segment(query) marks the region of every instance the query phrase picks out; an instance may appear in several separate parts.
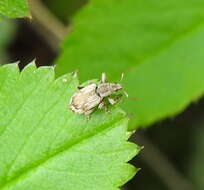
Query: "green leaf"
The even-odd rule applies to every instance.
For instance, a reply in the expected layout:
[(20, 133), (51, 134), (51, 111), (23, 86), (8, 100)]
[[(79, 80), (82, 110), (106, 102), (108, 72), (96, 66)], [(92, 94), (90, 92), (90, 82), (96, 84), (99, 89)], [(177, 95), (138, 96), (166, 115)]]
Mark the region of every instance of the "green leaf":
[(132, 117), (130, 125), (130, 129), (149, 125), (156, 121), (176, 114), (180, 112), (191, 102), (199, 98), (204, 93), (204, 55), (203, 51), (204, 47), (204, 0), (165, 0), (167, 1), (159, 0), (140, 1), (132, 0), (92, 0), (77, 16), (74, 21), (75, 29), (71, 35), (67, 37), (63, 45), (62, 54), (56, 62), (58, 74), (78, 69), (82, 81), (91, 78), (100, 77), (101, 72), (106, 72), (110, 79), (118, 81), (122, 72), (125, 73), (123, 84), (130, 98), (124, 101), (123, 106), (124, 110), (129, 113)]
[(133, 177), (136, 172), (135, 168), (126, 162), (138, 153), (139, 149), (137, 146), (127, 141), (127, 118), (124, 113), (118, 108), (113, 108), (110, 114), (100, 111), (95, 112), (88, 122), (83, 115), (79, 115), (75, 114), (69, 110), (68, 106), (70, 98), (77, 89), (78, 81), (72, 74), (67, 74), (55, 80), (53, 67), (41, 67), (37, 69), (35, 64), (29, 64), (20, 74), (17, 64), (10, 64), (0, 67), (0, 168), (0, 190), (87, 190), (116, 190), (120, 186)]
[(27, 0), (0, 0), (0, 14), (2, 14), (4, 16), (11, 18), (28, 17), (30, 16), (30, 13), (29, 12)]

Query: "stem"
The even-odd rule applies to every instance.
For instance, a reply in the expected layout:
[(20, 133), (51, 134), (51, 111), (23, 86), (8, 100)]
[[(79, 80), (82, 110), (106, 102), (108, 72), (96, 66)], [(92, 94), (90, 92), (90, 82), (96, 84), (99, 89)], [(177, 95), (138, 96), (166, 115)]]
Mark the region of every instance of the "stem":
[(33, 20), (32, 21), (33, 26), (35, 30), (45, 38), (48, 43), (52, 48), (54, 50), (58, 52), (59, 51), (60, 43), (70, 31), (70, 27), (67, 27), (51, 13), (47, 7), (39, 0), (29, 0), (29, 4)]
[(143, 135), (139, 134), (135, 134), (133, 138), (134, 138), (134, 142), (135, 141), (145, 147), (144, 148), (144, 149), (140, 155), (141, 159), (144, 160), (147, 165), (161, 178), (168, 188), (170, 190), (179, 190), (183, 189), (188, 190), (193, 190), (195, 189), (185, 178), (174, 166), (162, 153), (158, 148), (154, 145)]

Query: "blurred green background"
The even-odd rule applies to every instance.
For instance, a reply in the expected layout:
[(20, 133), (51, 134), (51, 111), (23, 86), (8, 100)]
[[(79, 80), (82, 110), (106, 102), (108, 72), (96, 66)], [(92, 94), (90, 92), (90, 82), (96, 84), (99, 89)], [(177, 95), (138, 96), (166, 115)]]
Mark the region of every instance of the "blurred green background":
[[(145, 147), (144, 148), (139, 156), (132, 160), (133, 164), (141, 169), (139, 172), (123, 189), (128, 190), (204, 190), (204, 164), (203, 166), (204, 152), (201, 146), (204, 146), (204, 99), (201, 100), (194, 103), (186, 109), (183, 113), (176, 116), (157, 123), (147, 129), (141, 129), (130, 139), (133, 141)], [(34, 14), (33, 22), (27, 19), (5, 20), (0, 22), (0, 63), (3, 64), (20, 60), (20, 67), (22, 68), (28, 63), (34, 59), (37, 59), (38, 66), (43, 65), (51, 65), (60, 52), (59, 48), (61, 44), (54, 44), (56, 43), (51, 41), (53, 33), (47, 33), (46, 23), (42, 24)], [(64, 26), (68, 28), (72, 18), (76, 12), (82, 8), (87, 2), (87, 0), (44, 0), (43, 4), (40, 4), (52, 17)], [(51, 21), (47, 20), (47, 24)]]

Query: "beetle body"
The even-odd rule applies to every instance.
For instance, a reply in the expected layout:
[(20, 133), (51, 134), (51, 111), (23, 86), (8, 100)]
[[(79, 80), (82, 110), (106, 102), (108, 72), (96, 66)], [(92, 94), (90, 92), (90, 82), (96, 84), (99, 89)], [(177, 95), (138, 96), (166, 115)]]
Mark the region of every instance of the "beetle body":
[(104, 107), (105, 106), (104, 99), (107, 98), (108, 98), (110, 104), (114, 104), (117, 102), (113, 99), (109, 97), (117, 91), (122, 89), (122, 85), (118, 83), (110, 83), (106, 82), (106, 79), (105, 74), (102, 74), (102, 76), (101, 83), (98, 84), (93, 82), (83, 87), (79, 87), (79, 90), (71, 97), (70, 104), (70, 110), (77, 114), (82, 114), (87, 115), (89, 116), (97, 107), (100, 109)]
[(88, 115), (96, 106), (100, 104), (102, 98), (96, 93), (97, 84), (93, 83), (91, 84), (90, 84), (81, 89), (72, 96), (70, 103), (71, 106), (70, 107), (72, 111), (78, 114), (83, 114)]

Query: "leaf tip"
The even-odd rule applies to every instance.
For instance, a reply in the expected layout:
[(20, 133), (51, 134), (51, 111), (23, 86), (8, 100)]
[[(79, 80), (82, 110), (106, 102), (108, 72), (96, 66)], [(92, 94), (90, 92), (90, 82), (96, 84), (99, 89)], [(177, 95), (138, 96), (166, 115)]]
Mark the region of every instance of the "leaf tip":
[(30, 68), (37, 69), (36, 63), (36, 59), (34, 59), (34, 60), (27, 64), (23, 69), (24, 70), (26, 70)]

